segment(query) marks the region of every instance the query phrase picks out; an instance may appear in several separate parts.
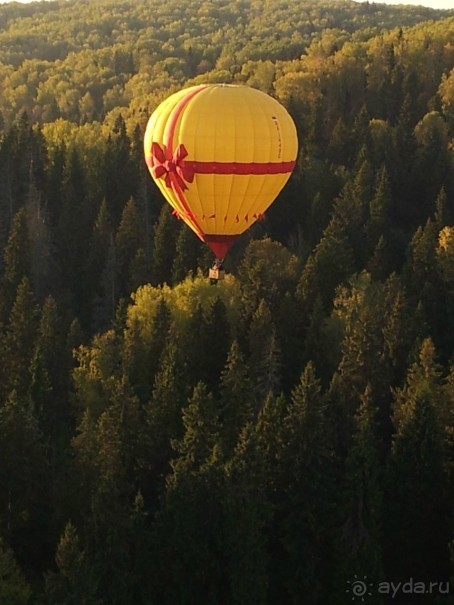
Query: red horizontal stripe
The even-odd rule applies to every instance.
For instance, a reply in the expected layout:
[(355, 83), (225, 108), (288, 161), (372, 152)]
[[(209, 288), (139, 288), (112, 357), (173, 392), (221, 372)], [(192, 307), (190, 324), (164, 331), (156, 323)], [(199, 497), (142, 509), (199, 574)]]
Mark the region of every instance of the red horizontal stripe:
[(183, 164), (195, 173), (202, 174), (222, 174), (255, 175), (278, 174), (284, 174), (292, 171), (295, 165), (296, 161), (278, 162), (229, 162), (189, 161), (185, 160)]

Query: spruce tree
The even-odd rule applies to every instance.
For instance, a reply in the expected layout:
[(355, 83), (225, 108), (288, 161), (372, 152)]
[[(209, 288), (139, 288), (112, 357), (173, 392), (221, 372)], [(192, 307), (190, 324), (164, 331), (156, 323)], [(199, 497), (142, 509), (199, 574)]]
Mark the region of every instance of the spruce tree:
[(219, 408), (221, 430), (220, 439), (221, 448), (227, 457), (231, 456), (240, 436), (242, 429), (253, 419), (254, 405), (254, 391), (249, 368), (236, 340), (231, 345), (225, 368), (221, 374), (220, 391), (220, 410)]
[(333, 401), (338, 418), (336, 422), (340, 448), (345, 453), (349, 447), (348, 440), (352, 432), (354, 422), (353, 418), (358, 408), (361, 395), (369, 382), (373, 390), (379, 409), (379, 424), (385, 426), (389, 417), (390, 395), (389, 391), (390, 369), (388, 361), (383, 355), (383, 319), (384, 309), (382, 284), (371, 282), (369, 274), (364, 272), (351, 280), (350, 286), (339, 290), (335, 303), (336, 314), (343, 324), (343, 333), (341, 345), (341, 359), (330, 386), (330, 397)]
[(170, 206), (165, 203), (160, 213), (158, 221), (155, 227), (152, 260), (152, 283), (155, 285), (171, 282), (172, 267), (177, 230), (177, 224), (174, 218), (171, 214)]
[(31, 380), (31, 363), (33, 356), (33, 349), (37, 333), (37, 310), (28, 279), (24, 278), (18, 287), (15, 300), (6, 327), (6, 333), (2, 345), (3, 363), (0, 371), (1, 381), (1, 388), (4, 395), (8, 395), (11, 391), (16, 390), (20, 397), (24, 395), (29, 391)]
[(138, 321), (130, 320), (124, 334), (122, 355), (124, 371), (134, 392), (138, 395), (141, 401), (148, 401), (150, 397), (156, 375), (162, 361), (162, 356), (168, 339), (171, 322), (170, 310), (164, 298), (160, 298), (157, 303), (149, 333), (145, 333), (142, 324)]
[[(395, 433), (386, 474), (385, 511), (384, 517), (385, 529), (385, 569), (387, 577), (404, 578), (417, 577), (427, 581), (446, 578), (449, 573), (448, 545), (450, 538), (449, 512), (452, 504), (448, 498), (444, 439), (438, 411), (442, 394), (439, 370), (435, 362), (433, 344), (427, 339), (421, 346), (419, 361), (409, 368), (405, 387), (396, 391), (394, 415)], [(430, 527), (430, 532), (421, 530), (426, 527)]]
[(274, 331), (271, 332), (266, 339), (262, 353), (253, 369), (252, 374), (255, 379), (256, 404), (260, 407), (265, 398), (270, 394), (277, 396), (281, 390), (282, 384), (282, 355), (281, 348)]
[(93, 292), (87, 293), (85, 279), (87, 272), (88, 257), (87, 252), (91, 221), (95, 220), (87, 191), (87, 175), (81, 155), (74, 147), (67, 152), (62, 179), (62, 190), (58, 220), (55, 230), (56, 244), (60, 252), (57, 259), (59, 284), (63, 295), (72, 302), (74, 312), (79, 316), (82, 322), (86, 324), (89, 318), (89, 307)]
[(90, 286), (91, 291), (98, 292), (98, 296), (102, 295), (100, 292), (102, 286), (101, 279), (102, 271), (105, 265), (113, 232), (112, 221), (105, 198), (104, 198), (101, 203), (96, 220), (94, 224), (88, 249), (87, 270), (86, 278)]
[(50, 553), (52, 536), (51, 527), (51, 512), (48, 495), (49, 487), (48, 465), (40, 438), (38, 425), (30, 410), (29, 403), (25, 397), (20, 397), (13, 391), (0, 408), (0, 450), (2, 454), (2, 463), (0, 467), (0, 482), (2, 486), (0, 493), (0, 514), (5, 537), (18, 558), (27, 569), (36, 573), (44, 571), (43, 566), (47, 564)]
[(118, 266), (118, 275), (120, 287), (120, 295), (125, 296), (131, 293), (125, 289), (130, 284), (132, 264), (136, 256), (138, 251), (143, 245), (143, 237), (135, 200), (131, 197), (123, 210), (120, 223), (116, 235), (115, 243), (116, 245), (116, 259)]
[(212, 304), (206, 312), (206, 321), (203, 327), (205, 332), (201, 335), (206, 349), (206, 355), (205, 364), (203, 368), (203, 378), (209, 388), (214, 392), (218, 388), (220, 375), (225, 365), (231, 341), (230, 336), (230, 327), (227, 316), (227, 309), (220, 297), (216, 297)]
[(182, 413), (184, 432), (182, 439), (172, 441), (172, 446), (178, 456), (171, 463), (173, 474), (169, 479), (173, 482), (178, 482), (180, 474), (197, 473), (210, 458), (214, 448), (218, 441), (219, 431), (219, 423), (218, 410), (212, 395), (203, 383), (199, 382), (195, 388), (187, 406), (183, 408)]
[(118, 224), (120, 220), (121, 214), (129, 198), (134, 191), (137, 184), (137, 170), (131, 155), (131, 143), (126, 130), (126, 123), (120, 114), (116, 120), (114, 126), (113, 131), (109, 137), (106, 156), (105, 195), (114, 223)]
[(334, 527), (336, 516), (336, 496), (337, 486), (332, 462), (333, 442), (326, 395), (322, 393), (320, 383), (315, 374), (313, 366), (310, 362), (301, 374), (300, 381), (293, 390), (281, 433), (281, 445), (278, 455), (283, 494), (276, 493), (276, 516), (278, 524), (276, 531), (282, 555), (275, 562), (280, 583), (289, 603), (298, 603), (303, 593), (308, 603), (328, 602), (335, 582), (327, 573), (328, 569), (332, 570), (335, 562), (336, 542)]
[(85, 513), (87, 566), (97, 570), (96, 576), (98, 593), (111, 602), (120, 604), (130, 601), (131, 589), (126, 571), (129, 567), (131, 555), (128, 538), (130, 530), (129, 504), (133, 489), (129, 481), (129, 474), (132, 469), (131, 457), (137, 457), (137, 450), (135, 446), (139, 425), (135, 411), (135, 402), (122, 384), (117, 384), (113, 397), (112, 405), (101, 414), (95, 423), (86, 412), (79, 428), (79, 434), (74, 442), (79, 483), (88, 501), (80, 500), (77, 514)]
[(43, 433), (54, 455), (59, 451), (61, 453), (67, 441), (71, 425), (71, 415), (68, 404), (69, 374), (69, 360), (66, 354), (66, 344), (63, 334), (61, 322), (55, 300), (49, 296), (44, 303), (37, 331), (36, 344), (31, 363), (31, 376), (30, 393), (36, 415)]
[(369, 220), (367, 226), (367, 233), (369, 245), (369, 249), (376, 245), (378, 240), (386, 231), (389, 227), (389, 216), (392, 199), (392, 195), (389, 177), (385, 166), (383, 166), (378, 176), (378, 180), (374, 196), (370, 202), (369, 207)]
[(344, 558), (343, 564), (346, 577), (351, 579), (356, 575), (367, 578), (367, 582), (375, 585), (383, 579), (382, 554), (382, 540), (383, 498), (380, 454), (377, 445), (377, 437), (376, 411), (373, 392), (368, 384), (361, 398), (360, 406), (355, 416), (355, 430), (346, 462), (342, 493), (344, 521), (342, 529), (342, 543)]
[(17, 289), (22, 280), (31, 276), (31, 246), (30, 242), (25, 207), (18, 211), (13, 220), (7, 242), (4, 250), (3, 257), (4, 268), (1, 298), (1, 313), (0, 320), (5, 321), (10, 311), (15, 298)]
[(157, 574), (154, 592), (157, 602), (167, 605), (177, 602), (184, 602), (193, 605), (202, 602), (212, 605), (226, 601), (227, 580), (224, 544), (222, 539), (223, 517), (222, 507), (223, 475), (217, 459), (216, 445), (219, 428), (214, 398), (203, 383), (199, 383), (195, 388), (187, 406), (183, 410), (184, 436), (172, 442), (177, 457), (172, 461), (172, 472), (167, 479), (167, 488), (155, 519), (153, 532)]
[(254, 424), (250, 421), (244, 427), (239, 436), (233, 456), (225, 466), (225, 482), (222, 497), (223, 525), (224, 533), (223, 548), (225, 553), (228, 583), (227, 601), (231, 603), (253, 603), (257, 605), (268, 603), (268, 592), (270, 577), (271, 557), (268, 551), (268, 528), (272, 515), (272, 509), (267, 496), (263, 457), (254, 434)]
[(333, 215), (333, 221), (339, 221), (342, 225), (349, 244), (353, 250), (356, 266), (360, 267), (364, 266), (366, 258), (365, 254), (367, 249), (366, 245), (365, 228), (369, 212), (369, 206), (373, 197), (374, 185), (374, 177), (370, 163), (368, 159), (366, 150), (364, 148), (359, 151), (357, 162), (357, 167), (351, 179), (347, 181), (339, 197), (335, 201)]
[(33, 180), (30, 184), (28, 198), (26, 204), (27, 219), (30, 243), (30, 255), (31, 259), (30, 268), (31, 276), (35, 294), (41, 302), (53, 288), (53, 283), (55, 263), (51, 253), (52, 251), (51, 233), (49, 228), (46, 204), (44, 203), (42, 194), (37, 188), (36, 184)]
[(175, 253), (172, 266), (172, 284), (176, 284), (182, 281), (190, 271), (195, 271), (197, 267), (197, 258), (199, 251), (198, 241), (196, 237), (186, 224), (182, 223), (180, 227), (176, 241), (175, 249)]
[(171, 442), (175, 439), (180, 439), (183, 433), (182, 416), (182, 410), (187, 400), (190, 391), (186, 371), (186, 362), (172, 337), (170, 337), (161, 356), (159, 368), (154, 379), (153, 387), (150, 399), (144, 406), (144, 424), (140, 432), (141, 452), (139, 458), (139, 470), (138, 474), (141, 491), (152, 509), (156, 506), (156, 502), (163, 489), (165, 479), (170, 471), (170, 463), (174, 454)]
[(0, 602), (10, 605), (27, 605), (30, 601), (32, 591), (15, 559), (14, 555), (2, 539), (0, 539)]
[(297, 289), (297, 295), (303, 306), (303, 312), (310, 313), (316, 300), (320, 300), (323, 304), (324, 309), (330, 309), (334, 293), (337, 286), (345, 281), (353, 273), (355, 266), (354, 252), (348, 238), (346, 227), (338, 217), (334, 217), (325, 230), (322, 237), (309, 257), (303, 270)]
[(129, 276), (127, 288), (127, 292), (130, 293), (135, 292), (139, 286), (143, 285), (150, 282), (150, 270), (149, 265), (144, 248), (138, 248), (133, 258), (130, 263), (129, 270)]
[(384, 281), (389, 275), (395, 264), (395, 259), (390, 248), (390, 243), (387, 237), (381, 234), (370, 256), (366, 267), (371, 276), (374, 281)]
[(46, 596), (48, 604), (59, 603), (66, 605), (76, 605), (82, 603), (89, 605), (95, 605), (100, 602), (96, 597), (96, 580), (94, 572), (89, 568), (85, 551), (81, 547), (79, 535), (73, 524), (69, 521), (66, 525), (58, 543), (55, 558), (58, 572), (48, 572), (45, 577), (46, 585)]
[(268, 574), (268, 602), (284, 602), (287, 596), (283, 588), (283, 581), (280, 564), (286, 558), (283, 550), (280, 533), (278, 529), (281, 517), (279, 507), (283, 499), (286, 482), (286, 478), (281, 461), (284, 436), (285, 417), (287, 410), (287, 401), (283, 395), (274, 396), (269, 392), (258, 414), (256, 422), (251, 427), (248, 439), (248, 426), (242, 436), (238, 448), (239, 453), (246, 445), (250, 453), (247, 470), (251, 475), (264, 508), (261, 514), (267, 515), (263, 530), (268, 552), (264, 554), (269, 560), (269, 569), (273, 571)]
[(257, 364), (265, 345), (265, 343), (271, 331), (275, 330), (275, 328), (270, 310), (268, 305), (264, 299), (261, 299), (251, 319), (248, 332), (248, 342), (251, 359), (251, 366), (253, 367)]

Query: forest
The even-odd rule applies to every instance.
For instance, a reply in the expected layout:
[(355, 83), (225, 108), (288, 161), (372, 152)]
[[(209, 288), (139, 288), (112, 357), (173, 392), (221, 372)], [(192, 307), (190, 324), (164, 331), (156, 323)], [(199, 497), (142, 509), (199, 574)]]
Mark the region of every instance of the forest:
[[(341, 605), (354, 602), (450, 605), (454, 594), (454, 11), (338, 0), (166, 0), (59, 0), (0, 5), (0, 605)], [(299, 151), (295, 173), (264, 218), (238, 240), (226, 259), (227, 278), (214, 288), (206, 276), (213, 254), (173, 213), (150, 178), (143, 157), (143, 136), (148, 117), (161, 101), (178, 89), (206, 82), (241, 83), (267, 92), (285, 106), (298, 127)]]

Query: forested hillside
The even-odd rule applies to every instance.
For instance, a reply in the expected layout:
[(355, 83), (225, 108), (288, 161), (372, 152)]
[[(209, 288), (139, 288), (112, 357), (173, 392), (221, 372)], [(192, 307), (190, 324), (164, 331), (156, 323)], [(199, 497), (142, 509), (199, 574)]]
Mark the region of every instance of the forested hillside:
[[(64, 0), (0, 7), (0, 605), (274, 605), (368, 603), (453, 603), (454, 544), (454, 12), (328, 0), (167, 1)], [(148, 116), (160, 101), (178, 88), (204, 82), (242, 83), (264, 90), (285, 105), (297, 125), (300, 148), (295, 174), (265, 217), (237, 242), (226, 259), (227, 279), (214, 288), (205, 276), (213, 256), (185, 225), (174, 217), (150, 179), (143, 158), (143, 133)], [(419, 591), (386, 593), (387, 584), (410, 581), (419, 582)], [(367, 584), (367, 594), (351, 593), (357, 580)]]

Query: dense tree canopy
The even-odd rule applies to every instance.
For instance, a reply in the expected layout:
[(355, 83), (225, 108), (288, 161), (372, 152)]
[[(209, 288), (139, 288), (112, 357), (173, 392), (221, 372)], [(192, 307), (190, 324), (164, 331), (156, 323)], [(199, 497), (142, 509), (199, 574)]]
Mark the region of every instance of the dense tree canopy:
[[(0, 7), (0, 603), (57, 605), (342, 604), (351, 601), (350, 587), (357, 576), (377, 587), (380, 582), (447, 582), (452, 573), (454, 477), (454, 14), (446, 11), (345, 1), (190, 1), (61, 0)], [(300, 147), (294, 175), (264, 219), (238, 240), (226, 260), (227, 279), (214, 288), (205, 276), (212, 254), (169, 210), (149, 177), (142, 156), (143, 129), (150, 112), (166, 95), (185, 85), (220, 81), (246, 84), (266, 91), (286, 106), (297, 124)], [(439, 592), (417, 597), (421, 603), (450, 602)], [(387, 602), (375, 589), (370, 602)]]

